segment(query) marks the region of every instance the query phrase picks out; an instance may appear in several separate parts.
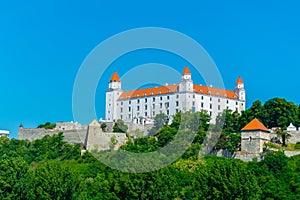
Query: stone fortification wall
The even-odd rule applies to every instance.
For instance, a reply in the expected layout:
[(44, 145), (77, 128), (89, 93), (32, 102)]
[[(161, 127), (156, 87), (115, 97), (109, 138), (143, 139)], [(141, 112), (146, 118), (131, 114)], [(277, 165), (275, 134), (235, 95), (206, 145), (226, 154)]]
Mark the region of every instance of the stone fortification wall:
[[(287, 143), (297, 144), (295, 143), (300, 142), (300, 131), (288, 131), (291, 135), (291, 136), (288, 140), (287, 138)], [(273, 131), (270, 135), (270, 138), (277, 137), (277, 134), (274, 132)], [(279, 138), (280, 140), (282, 139), (280, 138)]]
[(63, 132), (64, 137), (64, 141), (65, 141), (71, 144), (82, 144), (83, 146), (86, 137), (87, 129), (88, 128), (84, 128), (76, 130), (61, 130), (53, 129), (35, 128), (20, 128), (18, 134), (18, 139), (23, 140), (28, 139), (26, 140), (32, 141), (37, 139), (41, 139), (43, 137), (47, 135), (49, 135), (51, 136), (60, 132)]

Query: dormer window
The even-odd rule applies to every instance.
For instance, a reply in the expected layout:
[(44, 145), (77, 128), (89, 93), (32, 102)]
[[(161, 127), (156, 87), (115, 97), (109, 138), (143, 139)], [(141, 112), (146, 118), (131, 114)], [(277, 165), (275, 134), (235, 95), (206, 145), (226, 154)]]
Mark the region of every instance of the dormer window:
[(146, 92), (145, 91), (144, 96), (146, 96)]
[(140, 96), (138, 95), (140, 94), (136, 94), (136, 97)]
[(158, 94), (161, 94), (161, 91), (158, 91)]

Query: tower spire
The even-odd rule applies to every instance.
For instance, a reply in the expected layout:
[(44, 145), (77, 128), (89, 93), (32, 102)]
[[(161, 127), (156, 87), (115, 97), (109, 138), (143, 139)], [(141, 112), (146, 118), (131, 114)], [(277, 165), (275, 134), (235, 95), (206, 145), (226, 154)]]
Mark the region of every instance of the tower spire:
[(115, 71), (112, 76), (110, 80), (110, 82), (120, 82), (120, 79), (118, 73)]

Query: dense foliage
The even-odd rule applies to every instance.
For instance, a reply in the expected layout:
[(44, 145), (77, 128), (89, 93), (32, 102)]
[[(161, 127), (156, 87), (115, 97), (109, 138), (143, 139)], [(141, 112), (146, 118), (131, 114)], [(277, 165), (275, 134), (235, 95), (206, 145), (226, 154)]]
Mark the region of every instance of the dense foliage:
[(4, 138), (0, 138), (0, 199), (227, 199), (300, 199), (300, 157), (287, 158), (284, 154), (280, 152), (268, 155), (261, 163), (255, 161), (247, 163), (238, 160), (215, 157), (197, 158), (182, 158), (167, 167), (148, 173), (139, 174), (131, 173), (125, 173), (111, 169), (95, 159), (87, 152), (80, 157), (80, 146), (65, 143), (61, 134), (31, 142)]

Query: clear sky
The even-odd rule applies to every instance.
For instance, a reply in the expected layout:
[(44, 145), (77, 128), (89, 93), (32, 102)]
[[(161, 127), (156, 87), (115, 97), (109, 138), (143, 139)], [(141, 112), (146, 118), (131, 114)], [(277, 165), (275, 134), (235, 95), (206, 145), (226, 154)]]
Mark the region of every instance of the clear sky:
[[(20, 122), (26, 127), (34, 127), (45, 122), (69, 121), (73, 120), (72, 109), (72, 93), (74, 81), (78, 70), (82, 62), (92, 49), (102, 41), (115, 34), (133, 28), (154, 26), (167, 28), (179, 31), (193, 38), (205, 48), (217, 65), (223, 78), (226, 88), (233, 89), (238, 75), (243, 78), (247, 92), (247, 108), (257, 99), (263, 102), (274, 97), (283, 97), (298, 104), (300, 103), (300, 93), (298, 89), (300, 72), (300, 5), (299, 1), (263, 1), (253, 0), (217, 1), (153, 1), (102, 1), (98, 0), (80, 1), (76, 0), (70, 1), (22, 1), (0, 1), (0, 90), (1, 94), (0, 103), (0, 129), (7, 129), (11, 131), (11, 137), (16, 137)], [(104, 117), (104, 94), (107, 82), (112, 71), (117, 70), (112, 65), (107, 72), (107, 77), (99, 83), (96, 106), (98, 117)], [(118, 66), (122, 65), (123, 71), (131, 67), (135, 61), (135, 56), (129, 56), (123, 63), (119, 62)], [(161, 56), (156, 52), (150, 52), (153, 59)]]

